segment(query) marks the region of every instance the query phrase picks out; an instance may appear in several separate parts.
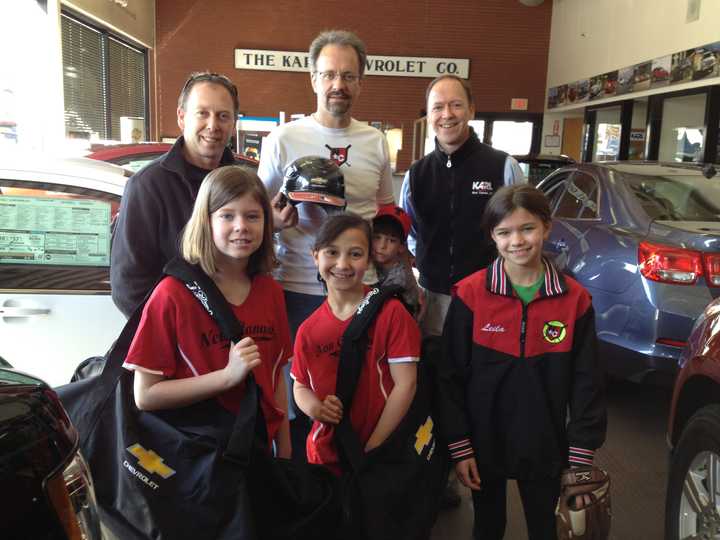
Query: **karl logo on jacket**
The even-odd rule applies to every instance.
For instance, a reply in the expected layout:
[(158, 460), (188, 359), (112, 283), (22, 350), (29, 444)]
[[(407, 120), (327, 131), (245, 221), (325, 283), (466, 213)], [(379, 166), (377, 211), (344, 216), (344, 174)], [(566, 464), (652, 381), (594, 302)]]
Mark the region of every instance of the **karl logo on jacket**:
[(493, 191), (493, 187), (492, 182), (488, 181), (476, 180), (471, 182), (471, 195), (492, 195)]

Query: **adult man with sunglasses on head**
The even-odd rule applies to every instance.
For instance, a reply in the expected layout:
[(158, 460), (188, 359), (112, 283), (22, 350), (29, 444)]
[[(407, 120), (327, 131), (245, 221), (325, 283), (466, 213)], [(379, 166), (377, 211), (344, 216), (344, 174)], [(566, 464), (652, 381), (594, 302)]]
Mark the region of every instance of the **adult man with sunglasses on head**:
[[(311, 255), (312, 238), (326, 217), (324, 212), (318, 205), (300, 204), (295, 212), (290, 205), (283, 206), (278, 194), (282, 185), (285, 168), (297, 158), (310, 155), (325, 157), (336, 161), (344, 175), (347, 209), (368, 219), (374, 217), (379, 207), (394, 203), (388, 143), (380, 131), (352, 118), (352, 107), (361, 90), (366, 62), (366, 47), (354, 33), (340, 30), (331, 30), (320, 33), (312, 43), (309, 50), (312, 88), (316, 95), (317, 109), (312, 115), (275, 128), (263, 143), (258, 174), (265, 184), (274, 204), (274, 224), (278, 234), (278, 258), (280, 262), (276, 277), (285, 290), (290, 328), (293, 338), (298, 327), (324, 300), (324, 291)], [(296, 422), (291, 414), (294, 457), (303, 458), (305, 445), (304, 436), (309, 426), (301, 412)]]
[(206, 174), (217, 167), (235, 163), (234, 155), (227, 146), (234, 131), (239, 105), (237, 87), (226, 77), (215, 73), (201, 72), (192, 74), (185, 83), (178, 100), (177, 119), (182, 134), (168, 152), (133, 175), (126, 185), (113, 235), (110, 272), (113, 301), (126, 317), (130, 316), (162, 274), (163, 267), (177, 253), (179, 234), (190, 216), (199, 187)]

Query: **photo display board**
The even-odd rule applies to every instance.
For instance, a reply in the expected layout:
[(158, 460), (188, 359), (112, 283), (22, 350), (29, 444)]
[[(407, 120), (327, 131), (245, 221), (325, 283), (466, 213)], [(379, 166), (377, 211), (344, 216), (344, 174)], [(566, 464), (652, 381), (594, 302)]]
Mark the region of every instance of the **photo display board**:
[(547, 105), (549, 109), (610, 97), (693, 81), (720, 76), (720, 41), (719, 41), (650, 60), (578, 81), (549, 88)]

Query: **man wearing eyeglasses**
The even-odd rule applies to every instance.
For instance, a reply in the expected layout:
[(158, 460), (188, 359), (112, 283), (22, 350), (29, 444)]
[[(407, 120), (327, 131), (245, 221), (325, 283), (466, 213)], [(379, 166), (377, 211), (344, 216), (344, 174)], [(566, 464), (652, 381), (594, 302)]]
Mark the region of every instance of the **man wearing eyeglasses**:
[(130, 316), (162, 274), (163, 267), (177, 253), (179, 233), (189, 219), (200, 184), (208, 172), (222, 165), (234, 164), (234, 155), (227, 146), (234, 130), (239, 105), (237, 87), (226, 77), (215, 73), (201, 72), (192, 74), (185, 83), (178, 100), (177, 121), (182, 133), (168, 153), (144, 167), (130, 178), (125, 188), (117, 221), (113, 233), (110, 274), (113, 300), (126, 317)]
[[(387, 141), (382, 132), (352, 118), (352, 108), (361, 91), (366, 62), (366, 47), (354, 33), (331, 29), (318, 35), (309, 47), (311, 85), (316, 96), (316, 110), (312, 115), (278, 127), (267, 138), (263, 144), (258, 172), (275, 204), (280, 205), (278, 193), (282, 185), (285, 167), (299, 157), (314, 155), (332, 159), (339, 165), (344, 175), (347, 209), (367, 219), (374, 217), (379, 206), (393, 204), (392, 179)], [(298, 326), (324, 301), (324, 293), (310, 252), (315, 234), (325, 219), (325, 212), (315, 204), (300, 204), (292, 214), (287, 213), (289, 206), (274, 209), (274, 221), (278, 236), (278, 258), (281, 263), (276, 275), (285, 290), (290, 328), (293, 338)], [(293, 436), (293, 454), (299, 458), (304, 454), (305, 442), (302, 436), (309, 424), (299, 428), (306, 421), (301, 415), (298, 421), (291, 421)]]

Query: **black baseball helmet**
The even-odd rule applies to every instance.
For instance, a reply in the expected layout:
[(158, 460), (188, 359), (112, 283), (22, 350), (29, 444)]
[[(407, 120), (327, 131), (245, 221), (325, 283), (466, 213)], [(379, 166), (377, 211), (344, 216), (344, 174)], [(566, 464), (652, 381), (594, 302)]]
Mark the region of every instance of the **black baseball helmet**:
[(344, 210), (346, 206), (344, 177), (337, 164), (332, 160), (318, 156), (305, 156), (295, 160), (285, 169), (283, 185), (280, 191), (293, 206), (303, 202), (315, 203), (322, 206), (327, 210)]

